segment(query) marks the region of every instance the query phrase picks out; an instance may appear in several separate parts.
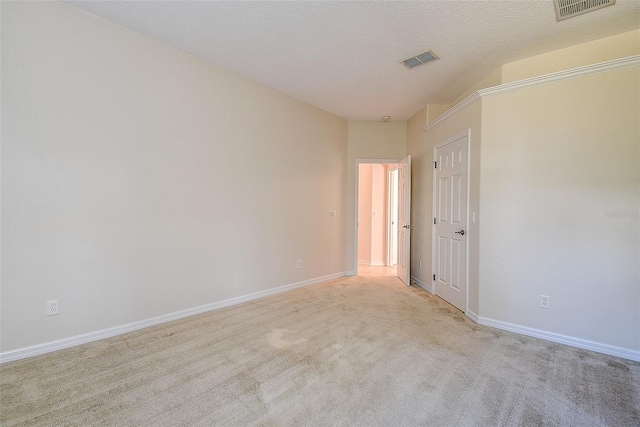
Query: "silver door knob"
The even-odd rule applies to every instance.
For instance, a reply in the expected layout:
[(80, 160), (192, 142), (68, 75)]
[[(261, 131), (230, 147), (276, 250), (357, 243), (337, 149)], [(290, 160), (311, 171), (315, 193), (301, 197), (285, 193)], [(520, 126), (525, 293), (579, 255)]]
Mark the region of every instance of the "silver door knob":
[(456, 234), (465, 235), (465, 231), (463, 230), (459, 230), (461, 231), (457, 231), (455, 232)]

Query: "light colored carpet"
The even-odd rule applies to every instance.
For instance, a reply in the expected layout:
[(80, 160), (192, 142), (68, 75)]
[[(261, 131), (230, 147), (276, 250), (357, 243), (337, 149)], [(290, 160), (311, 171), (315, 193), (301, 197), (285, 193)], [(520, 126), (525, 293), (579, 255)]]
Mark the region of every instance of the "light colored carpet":
[(0, 366), (1, 426), (27, 425), (48, 426), (193, 426), (512, 426), (564, 425), (577, 426), (640, 426), (640, 364), (476, 325), (451, 306), (421, 290), (404, 286), (396, 277), (353, 277), (340, 279), (62, 351)]

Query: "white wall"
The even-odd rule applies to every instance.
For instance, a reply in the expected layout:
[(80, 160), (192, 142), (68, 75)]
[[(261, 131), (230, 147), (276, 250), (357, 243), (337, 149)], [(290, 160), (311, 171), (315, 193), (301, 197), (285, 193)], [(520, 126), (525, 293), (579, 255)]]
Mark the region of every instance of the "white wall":
[[(429, 110), (433, 106), (427, 106), (409, 121), (410, 130), (407, 145), (407, 151), (412, 157), (412, 255), (412, 263), (411, 276), (428, 286), (433, 286), (432, 251), (433, 205), (433, 147), (469, 131), (469, 161), (470, 165), (469, 186), (469, 212), (479, 212), (479, 178), (481, 135), (481, 123), (480, 104), (476, 103), (459, 111), (425, 132), (420, 125), (420, 120), (425, 120), (422, 125), (426, 125), (429, 118)], [(468, 282), (469, 304), (468, 310), (473, 313), (478, 314), (478, 292), (479, 230), (476, 224), (469, 223), (467, 234), (469, 253), (469, 278)], [(440, 110), (440, 106), (435, 106), (435, 110)], [(417, 267), (422, 260), (422, 268)]]
[(357, 173), (356, 160), (361, 159), (374, 159), (397, 160), (406, 157), (406, 138), (407, 122), (354, 121), (349, 121), (348, 125), (347, 182), (347, 218), (345, 236), (346, 234), (346, 265), (351, 274), (355, 274), (357, 266), (354, 244), (357, 230), (355, 229), (356, 217), (356, 179)]
[(640, 29), (624, 33), (576, 45), (506, 64), (501, 67), (501, 83), (508, 83), (528, 78), (587, 65), (603, 62), (640, 54)]
[[(480, 322), (532, 333), (575, 344), (636, 358), (640, 349), (640, 83), (640, 70), (635, 67), (488, 97), (456, 112), (420, 135), (420, 123), (431, 123), (442, 106), (427, 106), (408, 121), (407, 151), (414, 159), (414, 179), (412, 250), (412, 276), (429, 284), (431, 279), (424, 270), (415, 269), (417, 257), (431, 258), (431, 226), (427, 224), (432, 207), (432, 146), (461, 131), (471, 129), (471, 164), (470, 211), (478, 212), (476, 224), (469, 224), (470, 261), (469, 268), (469, 310), (480, 317)], [(478, 85), (484, 87), (500, 75), (504, 82), (536, 76), (532, 72), (551, 72), (639, 53), (639, 30), (505, 65)], [(546, 310), (539, 307), (540, 294), (551, 296), (551, 308)]]
[[(62, 3), (2, 3), (2, 223), (1, 352), (120, 325), (259, 291), (345, 271), (347, 122), (271, 89)], [(59, 299), (60, 315), (44, 317), (45, 300)], [(303, 269), (295, 269), (296, 259), (303, 259)], [(337, 219), (330, 219), (331, 210), (337, 211)]]
[[(637, 351), (640, 347), (640, 142), (640, 67), (635, 67), (527, 89), (488, 98), (482, 101), (482, 148), (480, 233), (480, 316), (487, 318)], [(550, 296), (551, 309), (546, 310), (538, 307), (541, 294)]]

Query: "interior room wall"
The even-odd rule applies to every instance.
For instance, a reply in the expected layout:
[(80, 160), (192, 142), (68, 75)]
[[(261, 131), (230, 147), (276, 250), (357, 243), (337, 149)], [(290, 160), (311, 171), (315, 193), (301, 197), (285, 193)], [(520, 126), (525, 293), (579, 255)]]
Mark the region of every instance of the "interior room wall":
[[(420, 135), (420, 122), (431, 123), (441, 110), (441, 106), (427, 106), (408, 121), (407, 151), (414, 159), (413, 180), (431, 188), (432, 171), (424, 167), (431, 160), (433, 144), (466, 127), (471, 128), (471, 186), (478, 185), (470, 194), (470, 211), (478, 209), (476, 226), (470, 224), (469, 308), (483, 322), (490, 321), (572, 338), (613, 348), (618, 347), (637, 352), (640, 341), (640, 235), (638, 222), (640, 177), (638, 171), (640, 78), (637, 67), (485, 98), (454, 114)], [(511, 63), (502, 67), (503, 82), (532, 77), (532, 73), (546, 73), (638, 54), (640, 33), (635, 31)], [(431, 227), (423, 222), (432, 206), (431, 191), (417, 190), (413, 198), (412, 257), (431, 257)], [(431, 272), (412, 269), (412, 274), (428, 285)], [(550, 310), (539, 308), (540, 294), (551, 294)], [(480, 131), (482, 144), (475, 136)]]
[(407, 154), (411, 154), (412, 162), (411, 209), (411, 217), (413, 229), (411, 231), (411, 277), (416, 280), (424, 286), (431, 286), (431, 224), (427, 219), (432, 217), (431, 193), (432, 189), (427, 182), (431, 180), (427, 175), (431, 172), (430, 165), (433, 157), (426, 141), (426, 134), (422, 129), (429, 121), (429, 104), (416, 113), (407, 123)]
[[(636, 351), (640, 350), (640, 142), (640, 67), (634, 67), (488, 97), (482, 101), (482, 150), (480, 236), (480, 315), (486, 318)], [(539, 307), (541, 294), (550, 296), (550, 309)]]
[(513, 62), (502, 66), (501, 79), (503, 84), (550, 73), (617, 59), (640, 54), (640, 29), (624, 33), (576, 45)]
[[(59, 2), (2, 2), (2, 193), (1, 352), (16, 349), (138, 321), (255, 292), (345, 272), (345, 223), (353, 223), (353, 202), (346, 208), (348, 124), (345, 120), (146, 37)], [(402, 124), (389, 124), (399, 134), (387, 142), (394, 148), (384, 156), (401, 155)], [(45, 300), (59, 300), (60, 314), (45, 318)], [(303, 260), (303, 268), (296, 270), (296, 260)]]
[(348, 130), (347, 171), (347, 191), (346, 208), (347, 216), (345, 233), (346, 237), (346, 264), (349, 274), (356, 274), (357, 262), (355, 255), (355, 247), (356, 199), (356, 179), (357, 169), (356, 160), (361, 159), (372, 159), (399, 160), (406, 156), (407, 122), (355, 121), (348, 121)]
[[(430, 106), (426, 107), (409, 120), (409, 137), (407, 141), (407, 153), (412, 156), (412, 235), (411, 239), (412, 263), (411, 275), (422, 286), (433, 291), (432, 268), (433, 252), (432, 248), (433, 206), (433, 148), (437, 145), (448, 141), (462, 134), (469, 132), (469, 161), (470, 165), (469, 184), (469, 212), (479, 212), (479, 181), (481, 130), (481, 103), (476, 103), (457, 112), (426, 131), (422, 130), (428, 118)], [(469, 270), (468, 287), (469, 303), (468, 310), (474, 314), (478, 314), (478, 270), (479, 256), (478, 241), (479, 231), (477, 225), (470, 223), (466, 235), (469, 251)], [(439, 111), (441, 106), (434, 107)], [(422, 268), (419, 267), (421, 260)]]

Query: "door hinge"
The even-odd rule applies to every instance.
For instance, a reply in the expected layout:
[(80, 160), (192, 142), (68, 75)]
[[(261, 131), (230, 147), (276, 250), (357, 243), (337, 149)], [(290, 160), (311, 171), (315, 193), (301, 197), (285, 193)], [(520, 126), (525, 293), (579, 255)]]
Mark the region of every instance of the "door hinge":
[(434, 218), (434, 225), (436, 225), (436, 218)]
[(437, 280), (436, 279), (436, 275), (434, 273), (433, 275), (433, 281)]
[(434, 161), (434, 169), (437, 169), (437, 161)]

